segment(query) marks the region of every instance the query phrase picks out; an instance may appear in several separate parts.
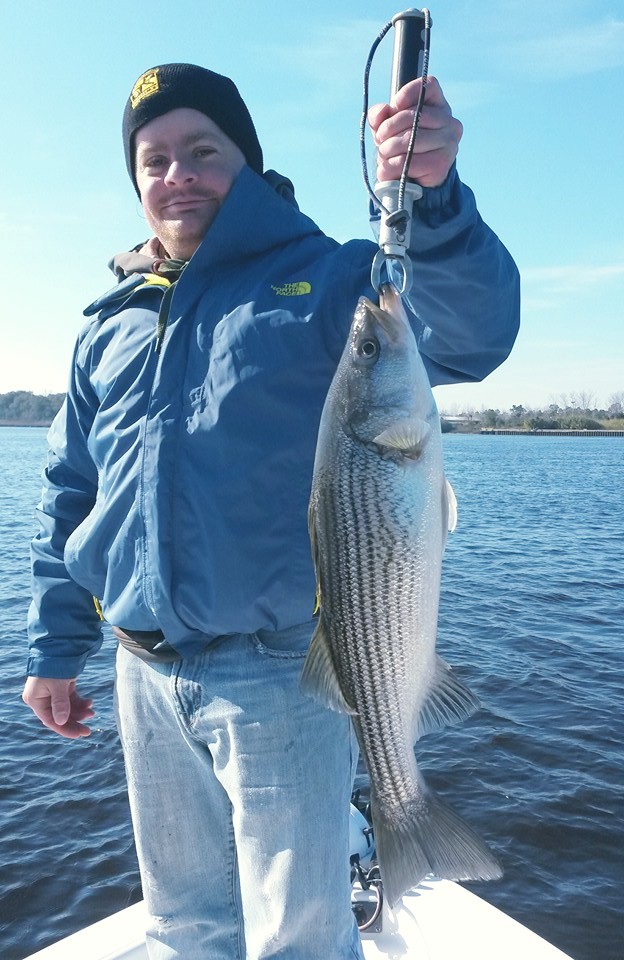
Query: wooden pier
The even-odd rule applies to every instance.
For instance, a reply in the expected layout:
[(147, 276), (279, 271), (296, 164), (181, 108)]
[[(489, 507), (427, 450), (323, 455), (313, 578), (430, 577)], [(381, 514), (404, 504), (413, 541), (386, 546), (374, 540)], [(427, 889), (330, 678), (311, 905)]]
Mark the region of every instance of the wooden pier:
[(586, 437), (624, 437), (624, 430), (572, 429), (536, 429), (532, 430), (509, 428), (480, 428), (480, 435), (512, 435), (537, 436)]

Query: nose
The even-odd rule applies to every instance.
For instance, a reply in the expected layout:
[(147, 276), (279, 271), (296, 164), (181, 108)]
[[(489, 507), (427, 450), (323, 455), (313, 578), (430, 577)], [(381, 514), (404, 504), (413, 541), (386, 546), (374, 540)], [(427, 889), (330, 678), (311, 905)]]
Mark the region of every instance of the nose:
[(181, 159), (174, 159), (170, 164), (164, 179), (168, 185), (178, 185), (182, 183), (189, 183), (196, 179), (196, 175), (193, 168), (192, 164)]

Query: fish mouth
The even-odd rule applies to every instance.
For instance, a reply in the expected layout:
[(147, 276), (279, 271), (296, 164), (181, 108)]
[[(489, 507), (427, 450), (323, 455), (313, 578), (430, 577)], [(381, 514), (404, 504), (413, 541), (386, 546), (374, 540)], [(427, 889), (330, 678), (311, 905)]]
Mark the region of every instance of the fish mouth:
[(406, 317), (401, 305), (400, 294), (390, 285), (383, 285), (380, 290), (380, 305), (376, 304), (367, 297), (363, 296), (359, 299), (356, 313), (359, 331), (365, 330), (367, 325), (372, 325), (382, 330), (390, 343), (399, 344), (403, 341), (407, 332), (411, 331)]
[(382, 284), (380, 288), (380, 308), (389, 313), (396, 311), (397, 313), (402, 302), (401, 295), (395, 286), (391, 284)]

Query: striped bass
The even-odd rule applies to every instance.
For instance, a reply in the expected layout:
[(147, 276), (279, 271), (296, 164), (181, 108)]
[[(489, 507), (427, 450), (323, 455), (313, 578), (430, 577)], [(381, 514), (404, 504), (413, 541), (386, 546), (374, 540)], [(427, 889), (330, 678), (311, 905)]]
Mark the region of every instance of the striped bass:
[(328, 393), (320, 423), (309, 510), (309, 527), (321, 611), (301, 677), (302, 689), (331, 708), (350, 713), (370, 778), (373, 831), (385, 894), (391, 905), (429, 873), (448, 879), (470, 880), (499, 878), (501, 869), (493, 854), (467, 824), (428, 789), (417, 766), (413, 745), (421, 735), (466, 718), (480, 706), (477, 699), (435, 652), (442, 559), (447, 533), (456, 523), (456, 499), (444, 475), (440, 422), (428, 378), (398, 292), (390, 285), (382, 287), (380, 308), (362, 297), (356, 309), (349, 338)]

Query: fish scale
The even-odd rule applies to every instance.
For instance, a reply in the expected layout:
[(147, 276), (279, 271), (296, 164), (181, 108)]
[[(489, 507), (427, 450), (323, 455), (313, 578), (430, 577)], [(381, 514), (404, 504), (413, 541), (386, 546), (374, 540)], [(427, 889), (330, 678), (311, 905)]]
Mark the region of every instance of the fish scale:
[(356, 310), (348, 341), (331, 384), (321, 417), (309, 510), (309, 525), (320, 612), (301, 678), (302, 689), (333, 709), (349, 712), (370, 777), (373, 831), (384, 888), (391, 905), (430, 872), (449, 879), (487, 879), (500, 876), (500, 866), (488, 848), (469, 826), (428, 789), (417, 767), (414, 744), (422, 734), (465, 718), (478, 707), (478, 701), (435, 653), (441, 564), (450, 515), (454, 515), (454, 497), (444, 478), (439, 418), (414, 336), (397, 292), (387, 287), (382, 290), (382, 308), (362, 297)]
[[(389, 712), (383, 715), (381, 741), (387, 748), (381, 752), (370, 748), (377, 729), (370, 729), (358, 719), (363, 742), (362, 749), (369, 771), (372, 767), (376, 778), (391, 778), (396, 782), (404, 781), (406, 767), (413, 760), (412, 744), (405, 741), (405, 725), (398, 709), (402, 700), (396, 689), (406, 676), (406, 649), (405, 634), (410, 634), (415, 630), (412, 599), (413, 592), (406, 583), (406, 577), (396, 570), (395, 583), (399, 578), (406, 588), (401, 592), (393, 589), (390, 565), (402, 569), (411, 566), (409, 553), (404, 557), (397, 557), (396, 542), (381, 510), (383, 490), (376, 475), (370, 476), (366, 457), (359, 470), (352, 465), (346, 469), (346, 476), (360, 479), (358, 495), (339, 498), (344, 506), (367, 504), (368, 508), (343, 517), (343, 528), (336, 530), (336, 539), (347, 544), (346, 531), (362, 526), (368, 535), (356, 537), (354, 542), (365, 546), (353, 564), (347, 553), (342, 565), (352, 572), (348, 581), (352, 608), (367, 612), (363, 618), (354, 618), (350, 641), (342, 647), (334, 636), (334, 649), (340, 650), (339, 671), (350, 688), (359, 692), (354, 703), (361, 718), (369, 715), (369, 706), (381, 701), (391, 706)], [(357, 669), (361, 663), (358, 653), (364, 643), (375, 646), (371, 652), (376, 656), (378, 669)], [(396, 636), (400, 642), (384, 647), (383, 637)], [(358, 460), (356, 448), (351, 450), (354, 460)], [(377, 573), (381, 569), (386, 576), (380, 580)], [(393, 515), (393, 503), (385, 504)], [(398, 469), (392, 463), (385, 469)], [(349, 665), (355, 665), (355, 669), (349, 672)], [(344, 596), (336, 602), (346, 602)]]

